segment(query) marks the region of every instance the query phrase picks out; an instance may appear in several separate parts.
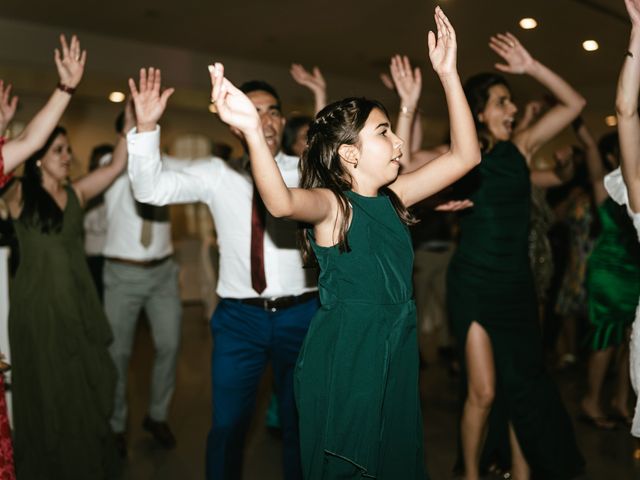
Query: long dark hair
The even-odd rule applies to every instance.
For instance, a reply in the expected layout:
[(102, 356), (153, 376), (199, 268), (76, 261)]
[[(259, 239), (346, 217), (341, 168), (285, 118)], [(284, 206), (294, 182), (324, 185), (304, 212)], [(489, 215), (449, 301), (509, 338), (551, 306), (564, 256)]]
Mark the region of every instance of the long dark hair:
[[(347, 232), (350, 221), (350, 206), (345, 191), (352, 188), (352, 177), (343, 165), (338, 150), (341, 145), (358, 145), (360, 132), (373, 109), (379, 109), (388, 117), (385, 107), (379, 102), (362, 98), (351, 97), (331, 104), (322, 109), (311, 124), (307, 136), (307, 147), (302, 156), (300, 163), (301, 177), (300, 188), (328, 188), (337, 197), (341, 221), (339, 226), (338, 241), (339, 252), (350, 252), (347, 236)], [(386, 186), (379, 191), (388, 197), (401, 220), (408, 226), (417, 222), (393, 191)], [(299, 236), (305, 264), (309, 265), (317, 262), (305, 230), (301, 230)]]
[(44, 233), (58, 232), (62, 229), (63, 213), (52, 197), (42, 186), (42, 174), (37, 162), (43, 158), (54, 142), (61, 135), (67, 136), (66, 128), (59, 126), (54, 129), (41, 149), (34, 153), (25, 163), (24, 172), (22, 179), (22, 212), (20, 217), (26, 224), (39, 229)]
[(481, 147), (482, 154), (491, 150), (495, 144), (495, 140), (485, 124), (479, 120), (479, 116), (485, 109), (490, 96), (490, 90), (493, 86), (502, 85), (510, 90), (509, 84), (503, 76), (493, 73), (481, 73), (471, 77), (465, 82), (464, 89), (465, 95), (471, 110)]

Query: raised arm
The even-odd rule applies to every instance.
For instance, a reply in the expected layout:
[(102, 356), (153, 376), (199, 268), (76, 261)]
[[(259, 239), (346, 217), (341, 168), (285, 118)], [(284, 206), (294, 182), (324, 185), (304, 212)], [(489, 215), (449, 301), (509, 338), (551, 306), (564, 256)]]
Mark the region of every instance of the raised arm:
[(307, 71), (302, 65), (293, 63), (290, 70), (291, 75), (295, 82), (309, 89), (314, 94), (315, 110), (316, 114), (326, 106), (327, 104), (326, 82), (320, 70), (317, 66), (313, 67), (312, 72)]
[(616, 99), (616, 107), (621, 155), (621, 170), (628, 192), (630, 207), (635, 212), (640, 212), (640, 119), (638, 115), (638, 96), (640, 88), (640, 0), (624, 0), (632, 25), (628, 49), (618, 81)]
[(315, 225), (334, 218), (338, 202), (330, 191), (323, 189), (312, 189), (288, 188), (283, 179), (264, 137), (259, 116), (254, 106), (247, 96), (224, 77), (224, 68), (222, 64), (217, 63), (209, 67), (212, 81), (212, 97), (221, 120), (241, 131), (247, 144), (253, 177), (262, 199), (268, 211), (275, 217), (285, 217)]
[(420, 97), (422, 86), (422, 78), (420, 68), (413, 69), (407, 56), (396, 55), (391, 58), (390, 65), (390, 72), (394, 88), (398, 95), (400, 100), (400, 107), (398, 119), (395, 131), (398, 136), (403, 140), (408, 147), (400, 160), (402, 168), (408, 168), (412, 162), (413, 144), (413, 134), (416, 121), (419, 123), (417, 112), (418, 101)]
[(515, 36), (510, 33), (492, 35), (489, 44), (490, 48), (508, 63), (498, 63), (494, 66), (502, 72), (529, 75), (550, 90), (551, 94), (557, 99), (558, 103), (548, 111), (536, 122), (529, 127), (514, 134), (513, 141), (527, 159), (528, 162), (538, 149), (568, 126), (581, 112), (586, 104), (584, 98), (570, 86), (567, 82), (554, 72), (533, 58)]
[(399, 176), (395, 182), (390, 185), (406, 206), (412, 205), (438, 192), (456, 181), (479, 163), (481, 158), (477, 135), (470, 109), (465, 97), (456, 66), (457, 46), (455, 32), (449, 21), (440, 8), (436, 7), (435, 18), (437, 29), (437, 38), (431, 30), (428, 35), (429, 56), (433, 67), (439, 77), (444, 89), (449, 113), (451, 143), (449, 151), (413, 172)]
[(158, 122), (165, 110), (169, 98), (174, 91), (172, 87), (161, 91), (161, 73), (158, 68), (140, 69), (138, 86), (133, 79), (128, 79), (135, 112), (136, 128), (127, 133), (128, 172), (135, 198), (141, 202), (156, 205), (164, 205), (178, 203), (189, 203), (207, 200), (211, 190), (220, 180), (220, 172), (210, 172), (213, 163), (209, 162), (197, 164), (187, 164), (180, 170), (163, 168), (163, 163), (160, 151), (160, 129)]
[(58, 123), (83, 75), (87, 55), (85, 50), (81, 50), (79, 39), (74, 34), (69, 45), (62, 34), (60, 37), (61, 49), (55, 49), (54, 57), (59, 77), (59, 83), (46, 104), (33, 118), (16, 138), (7, 142), (2, 149), (2, 153), (4, 161), (4, 173), (11, 172), (45, 144), (46, 140)]
[(94, 170), (83, 177), (73, 182), (73, 186), (82, 206), (96, 196), (104, 192), (124, 170), (127, 164), (127, 147), (125, 133), (134, 127), (135, 121), (132, 102), (130, 98), (125, 104), (124, 126), (123, 131), (118, 134), (118, 139), (114, 148), (111, 162), (101, 167)]
[(591, 133), (581, 118), (578, 118), (573, 124), (575, 133), (585, 153), (585, 159), (587, 166), (591, 183), (593, 188), (594, 196), (595, 200), (598, 205), (604, 202), (608, 196), (603, 182), (604, 178), (607, 173), (603, 163), (598, 146)]

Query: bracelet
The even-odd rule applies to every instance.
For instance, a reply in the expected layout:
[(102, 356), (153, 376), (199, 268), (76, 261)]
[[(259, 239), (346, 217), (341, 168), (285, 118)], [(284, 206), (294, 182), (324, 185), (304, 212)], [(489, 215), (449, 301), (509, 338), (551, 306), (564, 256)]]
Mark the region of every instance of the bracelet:
[(59, 82), (56, 87), (57, 89), (62, 90), (60, 91), (70, 94), (68, 95), (72, 95), (75, 93), (76, 89), (75, 87), (71, 87)]
[(401, 105), (400, 113), (406, 115), (412, 115), (415, 111), (415, 109), (413, 109), (403, 105), (402, 107)]

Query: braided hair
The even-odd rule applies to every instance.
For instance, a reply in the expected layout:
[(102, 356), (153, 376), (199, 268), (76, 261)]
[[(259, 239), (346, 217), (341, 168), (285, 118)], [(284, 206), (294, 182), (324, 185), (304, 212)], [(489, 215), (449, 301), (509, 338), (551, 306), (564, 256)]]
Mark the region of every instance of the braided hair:
[[(300, 160), (301, 181), (300, 188), (325, 188), (331, 190), (337, 199), (341, 222), (338, 228), (338, 248), (341, 253), (350, 251), (347, 236), (347, 232), (350, 222), (350, 206), (345, 191), (352, 189), (353, 179), (341, 160), (338, 150), (341, 145), (358, 145), (360, 133), (373, 109), (380, 109), (388, 118), (388, 112), (381, 103), (361, 97), (351, 97), (330, 104), (321, 110), (310, 125), (307, 137), (307, 146)], [(401, 220), (408, 225), (416, 224), (415, 219), (392, 190), (385, 186), (379, 192), (388, 197)], [(298, 232), (305, 265), (318, 264), (306, 233), (306, 228)]]

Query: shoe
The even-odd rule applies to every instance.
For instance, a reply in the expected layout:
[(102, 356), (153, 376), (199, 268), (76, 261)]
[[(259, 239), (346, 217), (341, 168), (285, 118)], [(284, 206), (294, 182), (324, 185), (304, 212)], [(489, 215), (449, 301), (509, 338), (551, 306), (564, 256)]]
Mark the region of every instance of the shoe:
[(124, 431), (119, 433), (114, 433), (114, 441), (116, 449), (118, 453), (121, 458), (126, 458), (128, 454), (127, 450), (127, 446), (126, 437)]
[(142, 425), (145, 430), (150, 433), (161, 446), (167, 449), (173, 449), (176, 444), (176, 440), (167, 423), (163, 421), (159, 422), (152, 419), (147, 415), (144, 419)]

